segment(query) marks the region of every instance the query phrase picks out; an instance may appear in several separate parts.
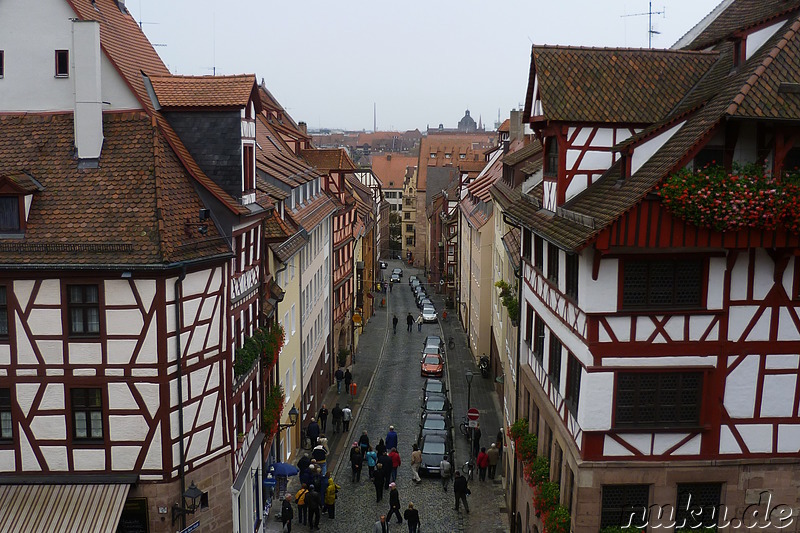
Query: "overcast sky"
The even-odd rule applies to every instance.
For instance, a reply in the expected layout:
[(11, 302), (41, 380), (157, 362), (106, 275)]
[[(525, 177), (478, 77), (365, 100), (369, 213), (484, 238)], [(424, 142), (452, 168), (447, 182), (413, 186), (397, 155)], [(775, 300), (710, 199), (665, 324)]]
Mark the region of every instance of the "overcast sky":
[[(173, 73), (189, 75), (226, 74), (255, 73), (297, 121), (306, 121), (311, 129), (318, 127), (372, 130), (375, 103), (378, 130), (401, 130), (439, 126), (455, 127), (467, 107), (476, 121), (481, 117), (488, 130), (499, 117), (506, 118), (510, 110), (524, 103), (530, 60), (531, 43), (591, 46), (648, 47), (648, 16), (622, 16), (648, 12), (648, 0), (408, 0), (404, 1), (364, 0), (321, 1), (317, 0), (127, 0), (128, 8)], [(666, 13), (653, 15), (653, 47), (667, 48), (710, 12), (721, 0), (654, 0), (652, 10)]]

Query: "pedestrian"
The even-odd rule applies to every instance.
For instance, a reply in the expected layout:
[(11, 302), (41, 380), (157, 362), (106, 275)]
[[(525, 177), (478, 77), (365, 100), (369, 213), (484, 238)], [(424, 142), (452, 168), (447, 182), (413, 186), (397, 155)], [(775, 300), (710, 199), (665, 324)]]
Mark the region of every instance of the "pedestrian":
[(314, 448), (312, 451), (312, 458), (316, 461), (316, 465), (321, 469), (321, 474), (324, 476), (327, 472), (327, 459), (328, 451), (323, 444), (319, 443)]
[(376, 446), (375, 450), (377, 454), (378, 457), (382, 456), (386, 451), (386, 446), (383, 438), (381, 438)]
[(482, 447), (477, 455), (476, 464), (478, 468), (479, 472), (479, 479), (481, 482), (485, 481), (487, 469), (489, 465), (489, 459), (485, 447)]
[(496, 472), (496, 468), (499, 462), (500, 452), (497, 447), (496, 443), (492, 443), (490, 448), (487, 452), (488, 460), (488, 473), (489, 479), (494, 479)]
[(411, 460), (412, 478), (415, 483), (421, 483), (421, 479), (419, 475), (419, 470), (422, 460), (422, 455), (417, 444), (413, 444), (412, 447)]
[(387, 490), (389, 489), (389, 485), (391, 481), (391, 476), (393, 468), (393, 464), (391, 458), (386, 454), (381, 455), (383, 456), (379, 456), (378, 462), (383, 465), (384, 481), (384, 489)]
[(325, 433), (327, 429), (327, 420), (329, 412), (325, 404), (322, 404), (318, 414), (318, 424), (320, 427), (321, 433)]
[(362, 456), (362, 458), (365, 458), (367, 450), (369, 446), (369, 438), (366, 430), (363, 430), (358, 442)]
[(319, 530), (320, 513), (320, 509), (322, 501), (320, 494), (316, 489), (314, 485), (310, 485), (308, 494), (306, 496), (306, 505), (308, 508), (308, 525), (310, 530)]
[(412, 316), (411, 312), (409, 312), (406, 319), (407, 323), (407, 331), (410, 332), (412, 331), (412, 326), (414, 322), (413, 316)]
[(454, 510), (459, 511), (459, 503), (462, 502), (467, 513), (470, 513), (467, 501), (467, 495), (471, 494), (466, 477), (462, 476), (460, 472), (456, 471), (453, 484), (455, 501), (455, 505)]
[(373, 450), (372, 446), (368, 446), (367, 452), (366, 452), (365, 457), (368, 467), (370, 481), (374, 478), (375, 467), (377, 463), (377, 453)]
[(305, 501), (309, 491), (308, 485), (305, 483), (303, 483), (300, 489), (295, 495), (295, 500), (298, 510), (298, 524), (304, 525), (307, 523), (308, 509)]
[(318, 424), (312, 416), (307, 427), (306, 432), (307, 437), (310, 439), (312, 448), (317, 445), (317, 440), (320, 434), (320, 428)]
[(360, 451), (360, 449), (357, 442), (354, 442), (350, 450), (350, 457), (351, 467), (352, 473), (351, 482), (356, 482), (360, 481), (360, 478), (363, 460), (363, 456)]
[(393, 334), (396, 334), (397, 324), (398, 326), (398, 321), (399, 321), (396, 315), (396, 313), (393, 317), (392, 323), (393, 325)]
[(480, 440), (482, 433), (480, 429), (480, 423), (478, 422), (473, 430), (471, 439), (472, 443), (472, 457), (476, 457), (480, 450)]
[(290, 493), (287, 493), (282, 503), (281, 508), (281, 520), (283, 532), (287, 533), (291, 533), (291, 526), (294, 515), (293, 509), (291, 503), (291, 499), (292, 497)]
[(341, 394), (341, 386), (342, 382), (344, 379), (344, 372), (341, 366), (336, 370), (335, 374), (335, 378), (337, 383), (337, 393)]
[(349, 368), (345, 370), (344, 378), (346, 389), (346, 394), (350, 394), (351, 388), (352, 378), (352, 374)]
[(386, 448), (390, 450), (398, 447), (398, 436), (393, 425), (390, 425), (389, 430), (386, 437), (385, 444)]
[(339, 403), (336, 403), (335, 407), (331, 410), (331, 414), (333, 421), (334, 430), (334, 434), (341, 431), (342, 417), (342, 410), (339, 406)]
[(328, 482), (327, 488), (325, 492), (324, 502), (328, 513), (328, 518), (333, 519), (335, 518), (335, 504), (338, 491), (341, 487), (336, 484), (331, 477)]
[(373, 533), (389, 533), (389, 528), (386, 522), (386, 515), (381, 515), (378, 521), (375, 522), (373, 530)]
[(392, 516), (396, 515), (398, 525), (401, 524), (403, 520), (399, 510), (400, 506), (399, 493), (396, 486), (396, 483), (392, 482), (389, 487), (390, 489), (389, 497), (390, 509), (387, 515), (387, 521), (390, 521)]
[(444, 456), (442, 460), (439, 465), (440, 467), (440, 473), (443, 489), (446, 493), (449, 484), (452, 473), (452, 466), (448, 460), (448, 456)]
[(311, 459), (308, 454), (304, 454), (298, 461), (297, 463), (297, 467), (300, 472), (302, 472), (307, 469), (310, 465), (311, 463)]
[(396, 448), (392, 448), (389, 454), (392, 462), (392, 470), (391, 479), (393, 482), (396, 481), (398, 469), (401, 464), (401, 458)]
[(424, 321), (422, 313), (420, 313), (417, 318), (416, 321), (418, 329), (418, 333), (419, 332), (422, 330), (422, 326)]
[(376, 502), (381, 502), (382, 500), (384, 488), (384, 480), (385, 478), (383, 468), (383, 464), (378, 463), (375, 470), (373, 478), (373, 483), (375, 487), (376, 493)]
[(342, 408), (342, 416), (343, 432), (346, 433), (349, 431), (350, 422), (352, 418), (352, 411), (347, 404), (343, 410)]
[(404, 512), (403, 516), (406, 521), (408, 527), (409, 533), (417, 533), (420, 525), (419, 511), (415, 508), (413, 502), (410, 502), (407, 509)]
[(300, 484), (305, 484), (307, 489), (307, 486), (313, 483), (313, 478), (314, 468), (311, 466), (316, 464), (311, 459), (309, 465), (306, 469), (300, 470), (299, 478)]

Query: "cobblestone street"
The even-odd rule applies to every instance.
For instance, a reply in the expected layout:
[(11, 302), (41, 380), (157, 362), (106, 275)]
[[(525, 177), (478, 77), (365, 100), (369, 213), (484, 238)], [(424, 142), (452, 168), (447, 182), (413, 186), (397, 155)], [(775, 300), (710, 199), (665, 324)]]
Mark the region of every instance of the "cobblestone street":
[[(456, 349), (448, 351), (445, 375), (454, 409), (456, 466), (460, 467), (467, 459), (469, 443), (456, 427), (467, 409), (467, 387), (464, 375), (467, 369), (477, 373), (472, 383), (471, 406), (481, 409), (482, 446), (494, 440), (500, 424), (499, 409), (490, 381), (482, 379), (467, 349), (464, 334), (452, 309), (443, 324), (424, 324), (420, 333), (415, 324), (410, 333), (406, 330), (406, 316), (409, 311), (415, 318), (418, 312), (408, 285), (408, 276), (422, 273), (397, 261), (391, 261), (388, 272), (397, 265), (404, 269), (403, 281), (387, 294), (387, 307), (380, 307), (361, 335), (353, 373), (360, 391), (354, 401), (344, 394), (337, 395), (333, 386), (325, 399), (330, 408), (338, 401), (343, 406), (349, 402), (354, 411), (354, 419), (347, 439), (342, 435), (330, 435), (332, 460), (330, 465), (337, 483), (342, 486), (336, 505), (336, 519), (330, 520), (324, 514), (319, 525), (324, 532), (370, 532), (376, 520), (389, 511), (388, 492), (379, 504), (366, 470), (359, 483), (351, 483), (348, 447), (366, 430), (373, 446), (386, 435), (389, 426), (394, 425), (399, 436), (399, 450), (403, 463), (396, 478), (403, 512), (411, 501), (420, 512), (422, 532), (476, 531), (493, 532), (509, 531), (500, 475), (502, 468), (498, 465), (498, 477), (493, 481), (479, 482), (477, 476), (469, 485), (472, 493), (469, 497), (470, 514), (455, 512), (452, 488), (445, 494), (438, 477), (423, 477), (422, 484), (416, 485), (411, 480), (410, 455), (418, 433), (423, 379), (419, 374), (419, 358), (423, 341), (430, 334), (455, 337)], [(431, 294), (440, 315), (445, 303), (431, 289)], [(399, 321), (397, 335), (391, 333), (391, 316), (397, 314)], [(272, 516), (267, 525), (267, 530), (280, 531), (279, 523)], [(393, 519), (392, 530), (406, 531), (406, 525), (399, 526)], [(297, 477), (290, 479), (290, 490), (297, 485)], [(294, 523), (294, 530), (304, 531), (308, 528)]]

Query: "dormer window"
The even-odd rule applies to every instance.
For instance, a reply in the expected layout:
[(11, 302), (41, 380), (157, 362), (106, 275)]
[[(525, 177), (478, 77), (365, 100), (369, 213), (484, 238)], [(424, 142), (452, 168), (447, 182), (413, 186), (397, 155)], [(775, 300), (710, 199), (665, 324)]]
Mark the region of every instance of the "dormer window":
[(254, 191), (256, 187), (255, 182), (255, 162), (254, 157), (255, 155), (254, 146), (249, 144), (243, 144), (243, 189), (245, 192)]
[(0, 78), (1, 80), (4, 76), (4, 51), (0, 49)]
[(746, 58), (746, 40), (741, 38), (734, 41), (733, 52), (733, 64), (734, 68), (738, 68), (741, 64), (745, 62)]
[(459, 159), (462, 160), (466, 159), (466, 154), (464, 153), (460, 153), (459, 155)]
[(433, 159), (437, 158), (436, 157), (436, 152), (431, 152), (430, 154), (430, 158)]
[(452, 153), (448, 153), (450, 152), (446, 153), (445, 154), (445, 158), (447, 159), (451, 159), (452, 155)]
[(559, 158), (558, 149), (558, 143), (557, 138), (553, 137), (546, 140), (546, 148), (543, 172), (545, 176), (552, 177), (556, 177), (558, 174), (558, 162)]
[(55, 77), (69, 77), (69, 50), (55, 50)]
[(20, 202), (21, 197), (17, 196), (0, 196), (0, 233), (16, 233), (21, 231)]

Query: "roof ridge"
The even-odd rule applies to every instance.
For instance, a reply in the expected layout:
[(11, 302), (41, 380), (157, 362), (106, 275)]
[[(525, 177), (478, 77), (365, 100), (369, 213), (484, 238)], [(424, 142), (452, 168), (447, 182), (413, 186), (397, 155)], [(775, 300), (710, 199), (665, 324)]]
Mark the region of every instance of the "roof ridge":
[(534, 44), (532, 47), (532, 52), (538, 49), (555, 50), (588, 51), (606, 51), (610, 52), (614, 51), (627, 52), (642, 52), (651, 54), (660, 53), (665, 53), (677, 55), (714, 55), (719, 53), (714, 50), (691, 50), (681, 49), (659, 48), (612, 47), (577, 46), (573, 45), (538, 45)]
[(147, 76), (153, 79), (222, 79), (245, 78), (251, 78), (255, 79), (256, 77), (254, 73), (241, 73), (243, 74), (219, 75), (190, 75), (186, 74), (178, 75), (177, 74), (161, 75)]

